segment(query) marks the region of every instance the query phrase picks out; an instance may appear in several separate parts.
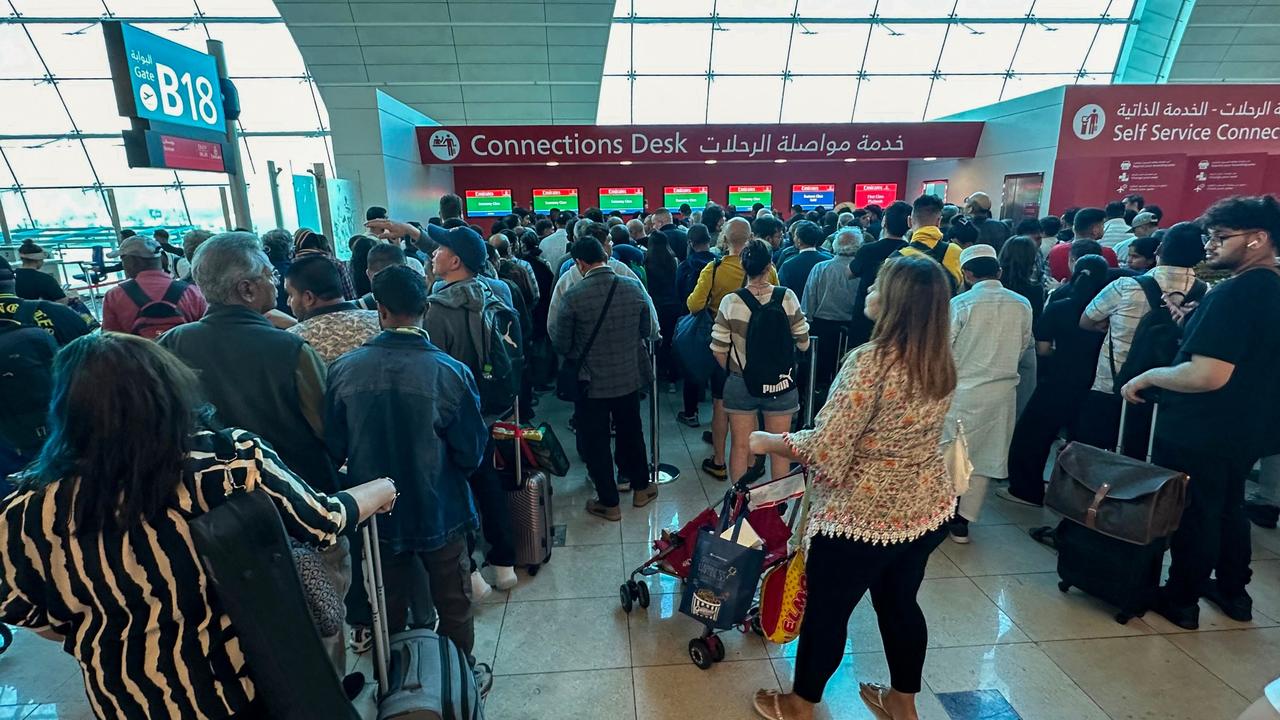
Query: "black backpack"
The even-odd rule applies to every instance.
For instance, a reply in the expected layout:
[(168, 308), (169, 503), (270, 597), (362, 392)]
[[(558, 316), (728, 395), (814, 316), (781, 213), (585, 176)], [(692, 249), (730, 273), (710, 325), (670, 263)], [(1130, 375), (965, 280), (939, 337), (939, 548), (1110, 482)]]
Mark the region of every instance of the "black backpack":
[(483, 287), (484, 301), (480, 320), (481, 328), (480, 337), (473, 337), (477, 360), (477, 367), (472, 368), (480, 398), (481, 412), (486, 415), (502, 414), (510, 410), (515, 402), (523, 369), (523, 341), (519, 316), (486, 286)]
[(932, 259), (942, 266), (950, 284), (953, 296), (959, 288), (955, 277), (950, 270), (946, 268), (944, 261), (951, 243), (940, 239), (932, 248), (918, 241), (912, 241), (907, 246), (896, 251), (894, 256), (903, 256), (902, 251), (907, 248), (911, 248)]
[(742, 375), (750, 396), (765, 398), (777, 397), (795, 388), (795, 341), (792, 334), (790, 321), (783, 305), (787, 289), (781, 286), (773, 288), (769, 303), (762, 305), (747, 288), (737, 290), (736, 294), (747, 306), (751, 312), (746, 334), (746, 349), (748, 361), (742, 369)]
[(47, 338), (53, 346), (51, 335), (36, 327), (20, 325), (18, 321), (0, 323), (0, 398), (4, 398), (5, 411), (0, 413), (0, 440), (24, 456), (32, 456), (41, 449), (47, 434), (46, 421), (52, 386), (51, 370), (54, 347), (47, 357), (40, 357), (38, 346)]
[(186, 282), (178, 280), (172, 281), (161, 298), (157, 300), (150, 298), (135, 280), (128, 280), (119, 286), (139, 310), (129, 333), (148, 339), (155, 339), (165, 332), (186, 322), (186, 318), (177, 305), (189, 286)]
[[(1129, 353), (1118, 372), (1114, 365), (1114, 346), (1111, 345), (1111, 366), (1116, 393), (1129, 381), (1150, 369), (1172, 365), (1182, 341), (1183, 327), (1174, 320), (1163, 299), (1163, 293), (1156, 279), (1148, 275), (1135, 277), (1145, 295), (1150, 309), (1140, 320), (1133, 337)], [(1206, 283), (1196, 280), (1186, 294), (1181, 304), (1199, 301), (1209, 289)]]

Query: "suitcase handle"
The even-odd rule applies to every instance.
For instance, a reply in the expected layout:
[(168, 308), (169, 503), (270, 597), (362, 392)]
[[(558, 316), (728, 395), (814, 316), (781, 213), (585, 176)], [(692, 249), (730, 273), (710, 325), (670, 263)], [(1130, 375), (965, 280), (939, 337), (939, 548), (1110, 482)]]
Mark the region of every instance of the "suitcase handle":
[[(1121, 398), (1121, 409), (1118, 434), (1115, 450), (1116, 454), (1123, 454), (1124, 437), (1128, 407), (1130, 403)], [(1158, 403), (1152, 402), (1152, 413), (1147, 444), (1146, 455), (1146, 460), (1149, 464), (1152, 460), (1154, 441), (1154, 434), (1158, 413)]]
[(369, 584), (375, 671), (379, 690), (378, 698), (385, 696), (388, 690), (389, 640), (388, 620), (378, 534), (375, 514), (361, 529), (364, 546), (364, 561), (365, 578)]

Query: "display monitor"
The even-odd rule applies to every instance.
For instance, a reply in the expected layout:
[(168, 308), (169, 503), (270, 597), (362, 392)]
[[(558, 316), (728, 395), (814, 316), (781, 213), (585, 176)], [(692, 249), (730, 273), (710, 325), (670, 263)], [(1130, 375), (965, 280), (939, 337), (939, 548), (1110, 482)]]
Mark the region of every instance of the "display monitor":
[(642, 187), (600, 187), (599, 192), (599, 208), (606, 215), (614, 211), (626, 214), (640, 213), (644, 207), (644, 191)]
[(772, 185), (729, 185), (728, 190), (728, 204), (740, 210), (752, 207), (755, 203), (759, 203), (768, 208), (772, 207)]
[(792, 195), (791, 204), (800, 206), (807, 211), (821, 207), (832, 209), (835, 204), (835, 184), (794, 184), (792, 188)]
[(534, 188), (533, 193), (532, 209), (537, 214), (548, 214), (551, 210), (570, 211), (577, 213), (579, 208), (578, 188)]
[(708, 203), (709, 186), (665, 186), (664, 191), (664, 206), (676, 212), (682, 204), (688, 204), (692, 211), (699, 211), (704, 209)]
[(921, 190), (921, 195), (933, 195), (941, 199), (946, 203), (947, 197), (948, 179), (937, 179), (933, 180), (927, 180), (922, 183)]
[(854, 201), (856, 206), (860, 208), (873, 204), (878, 205), (883, 208), (893, 203), (897, 198), (897, 183), (863, 183), (854, 185)]
[(505, 216), (512, 213), (512, 191), (508, 189), (486, 189), (482, 190), (465, 190), (465, 213), (468, 218)]

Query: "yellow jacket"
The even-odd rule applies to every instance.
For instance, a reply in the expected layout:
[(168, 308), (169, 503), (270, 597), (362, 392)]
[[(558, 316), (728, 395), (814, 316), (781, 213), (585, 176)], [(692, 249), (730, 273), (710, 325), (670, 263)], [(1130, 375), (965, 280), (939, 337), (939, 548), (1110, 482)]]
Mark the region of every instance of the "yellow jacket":
[[(915, 229), (911, 237), (911, 243), (897, 251), (900, 256), (921, 256), (932, 257), (932, 255), (913, 246), (915, 242), (932, 250), (942, 238), (941, 230), (933, 225)], [(958, 244), (950, 242), (947, 248), (941, 264), (953, 277), (958, 288), (963, 285), (963, 276), (959, 261), (961, 249)]]
[[(696, 313), (709, 306), (713, 313), (717, 311), (721, 302), (725, 296), (745, 286), (745, 272), (738, 256), (731, 255), (709, 263), (701, 271), (694, 289), (687, 299), (687, 306), (690, 313)], [(768, 273), (769, 282), (775, 285), (779, 284), (776, 269), (770, 266)], [(711, 301), (708, 306), (708, 292)], [(713, 273), (715, 278), (713, 286), (712, 279)]]

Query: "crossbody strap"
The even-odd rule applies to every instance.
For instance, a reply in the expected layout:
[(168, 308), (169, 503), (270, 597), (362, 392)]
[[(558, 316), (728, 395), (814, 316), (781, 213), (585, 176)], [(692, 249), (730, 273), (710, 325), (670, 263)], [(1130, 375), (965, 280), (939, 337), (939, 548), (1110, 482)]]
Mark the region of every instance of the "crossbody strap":
[(584, 364), (595, 341), (603, 322), (619, 282), (619, 279), (616, 275), (611, 286), (594, 327), (579, 357)]
[(703, 311), (710, 309), (711, 301), (714, 291), (715, 285), (715, 277), (723, 258), (718, 258), (712, 262), (712, 274)]

